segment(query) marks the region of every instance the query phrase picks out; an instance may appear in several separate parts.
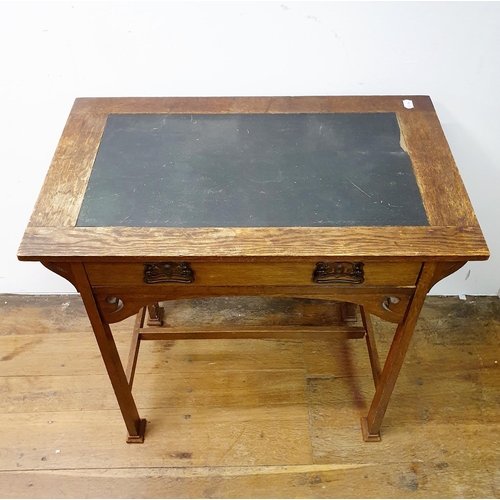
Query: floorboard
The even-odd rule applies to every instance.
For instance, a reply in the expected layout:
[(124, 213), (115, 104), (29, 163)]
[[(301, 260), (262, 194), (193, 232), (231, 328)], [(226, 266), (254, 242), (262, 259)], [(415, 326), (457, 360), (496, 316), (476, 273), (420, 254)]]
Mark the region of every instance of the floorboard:
[[(219, 340), (151, 341), (142, 342), (133, 390), (141, 415), (149, 421), (143, 445), (126, 445), (123, 422), (79, 296), (29, 296), (1, 295), (0, 302), (0, 417), (4, 423), (0, 451), (0, 497), (7, 498), (398, 498), (500, 497), (500, 347), (500, 300), (495, 297), (466, 298), (431, 297), (427, 299), (385, 419), (380, 443), (362, 443), (358, 417), (366, 414), (374, 389), (365, 341), (332, 336), (332, 340)], [(179, 301), (166, 304), (168, 321), (175, 326), (184, 323), (230, 325), (329, 325), (340, 321), (339, 311), (326, 301), (254, 298)], [(394, 332), (394, 325), (373, 319), (380, 356), (384, 359)], [(133, 322), (133, 318), (112, 326), (121, 356), (126, 357)]]

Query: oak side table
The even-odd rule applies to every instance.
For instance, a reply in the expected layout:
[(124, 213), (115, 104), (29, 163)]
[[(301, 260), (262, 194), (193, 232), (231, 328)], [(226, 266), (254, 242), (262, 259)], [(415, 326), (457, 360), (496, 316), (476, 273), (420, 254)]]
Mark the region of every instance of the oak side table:
[[(378, 96), (368, 97), (158, 98), (82, 98), (75, 101), (17, 255), (20, 260), (37, 261), (71, 282), (81, 295), (128, 431), (128, 442), (143, 442), (146, 422), (140, 417), (132, 395), (132, 384), (141, 340), (208, 338), (299, 338), (305, 335), (332, 336), (333, 329), (285, 327), (270, 331), (256, 329), (199, 331), (189, 327), (173, 330), (163, 326), (161, 301), (202, 297), (258, 295), (331, 300), (344, 303), (346, 326), (341, 332), (366, 339), (376, 392), (366, 417), (361, 420), (364, 441), (380, 441), (380, 427), (426, 295), (433, 285), (471, 260), (487, 260), (488, 249), (429, 96)], [(122, 366), (109, 325), (137, 314), (127, 367)], [(395, 333), (385, 364), (380, 364), (371, 323), (371, 314), (395, 324)], [(348, 326), (357, 305), (363, 326)]]

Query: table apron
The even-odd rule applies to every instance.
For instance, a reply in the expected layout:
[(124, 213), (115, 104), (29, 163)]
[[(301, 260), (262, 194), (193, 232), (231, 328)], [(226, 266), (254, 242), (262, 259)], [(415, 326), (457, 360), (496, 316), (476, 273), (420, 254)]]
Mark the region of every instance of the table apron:
[(199, 298), (241, 296), (286, 297), (335, 301), (353, 303), (363, 306), (366, 311), (390, 322), (399, 323), (403, 320), (409, 302), (416, 287), (402, 287), (324, 286), (320, 287), (314, 286), (213, 286), (209, 287), (172, 284), (159, 284), (151, 287), (131, 287), (123, 286), (93, 287), (92, 290), (103, 320), (108, 323), (118, 322), (137, 313), (141, 307), (166, 300), (177, 300)]
[[(187, 286), (302, 286), (319, 288), (333, 284), (356, 286), (396, 286), (400, 287), (415, 286), (422, 264), (419, 262), (357, 261), (359, 260), (339, 261), (316, 259), (305, 261), (275, 262), (271, 261), (261, 262), (193, 262), (167, 259), (163, 262), (139, 263), (84, 263), (91, 286), (136, 286), (138, 292), (146, 292), (149, 288), (158, 286), (158, 282), (146, 283), (147, 272), (158, 271), (163, 264), (174, 274), (171, 281), (191, 281), (182, 285)], [(177, 266), (179, 275), (175, 276), (174, 266)], [(339, 274), (333, 274), (340, 268)], [(165, 282), (169, 278), (164, 276)], [(345, 271), (343, 276), (340, 271)], [(316, 277), (320, 282), (315, 282)], [(161, 281), (161, 276), (157, 279)]]

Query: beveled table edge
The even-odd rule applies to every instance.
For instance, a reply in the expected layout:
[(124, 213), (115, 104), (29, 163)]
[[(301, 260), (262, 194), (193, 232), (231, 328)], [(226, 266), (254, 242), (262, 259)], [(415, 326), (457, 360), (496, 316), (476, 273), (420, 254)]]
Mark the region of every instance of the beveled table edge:
[(418, 226), (414, 227), (342, 227), (230, 228), (185, 228), (61, 227), (31, 227), (27, 229), (18, 253), (19, 260), (74, 261), (96, 260), (105, 261), (161, 260), (166, 257), (177, 259), (184, 258), (210, 260), (231, 259), (235, 260), (269, 258), (287, 260), (314, 258), (360, 258), (392, 260), (486, 260), (490, 255), (480, 227), (440, 227)]
[(323, 96), (250, 96), (164, 97), (76, 97), (72, 112), (79, 113), (97, 112), (101, 114), (179, 114), (183, 113), (216, 114), (249, 113), (262, 114), (275, 113), (346, 113), (353, 112), (361, 113), (413, 111), (404, 107), (403, 100), (412, 100), (415, 109), (422, 111), (435, 111), (429, 95), (388, 95), (366, 96), (353, 95), (347, 96), (321, 95)]

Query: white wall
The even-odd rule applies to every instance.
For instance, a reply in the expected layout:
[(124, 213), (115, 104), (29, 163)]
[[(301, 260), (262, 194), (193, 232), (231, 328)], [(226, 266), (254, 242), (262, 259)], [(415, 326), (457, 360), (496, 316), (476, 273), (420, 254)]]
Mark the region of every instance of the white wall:
[(491, 250), (491, 261), (470, 264), (435, 287), (433, 294), (496, 294), (500, 287), (500, 233), (498, 229), (500, 172), (498, 148), (500, 137), (500, 4), (495, 2), (367, 2), (280, 2), (44, 2), (0, 2), (0, 97), (1, 101), (0, 138), (0, 293), (51, 293), (72, 291), (72, 286), (37, 263), (19, 263), (15, 254), (74, 98), (78, 96), (177, 96), (426, 94), (431, 95)]

